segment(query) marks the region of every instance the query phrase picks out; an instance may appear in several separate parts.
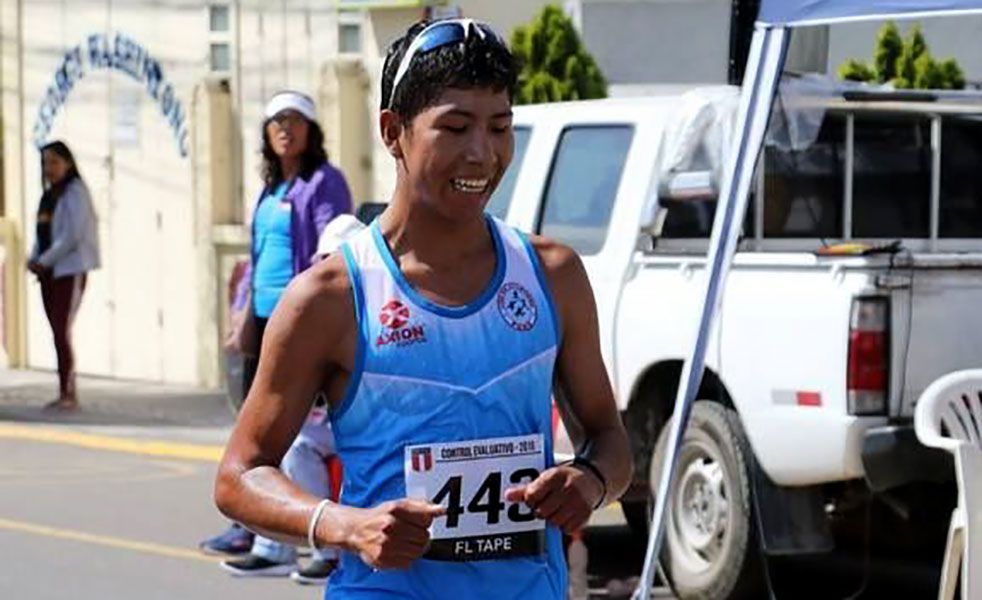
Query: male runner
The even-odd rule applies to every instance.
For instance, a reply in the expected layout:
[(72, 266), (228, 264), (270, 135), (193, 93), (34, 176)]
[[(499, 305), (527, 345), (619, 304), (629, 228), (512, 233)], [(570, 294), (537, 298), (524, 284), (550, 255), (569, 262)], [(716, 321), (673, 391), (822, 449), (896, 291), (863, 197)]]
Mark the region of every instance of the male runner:
[[(620, 496), (632, 472), (629, 447), (600, 355), (594, 297), (579, 258), (569, 248), (541, 237), (527, 238), (482, 212), (512, 157), (511, 101), (516, 81), (515, 63), (506, 46), (488, 26), (465, 19), (416, 25), (390, 47), (383, 70), (379, 123), (383, 141), (396, 162), (397, 181), (391, 204), (377, 220), (334, 255), (294, 279), (269, 323), (258, 372), (224, 456), (216, 484), (215, 499), (222, 512), (262, 534), (297, 543), (303, 540), (342, 548), (341, 566), (330, 579), (327, 594), (332, 600), (372, 598), (566, 598), (566, 577), (560, 530), (575, 531), (585, 524), (592, 510)], [(345, 467), (341, 504), (321, 501), (297, 488), (275, 467), (301, 426), (316, 389), (327, 392), (338, 453)], [(578, 420), (587, 437), (573, 464), (553, 465), (550, 398), (553, 392)]]

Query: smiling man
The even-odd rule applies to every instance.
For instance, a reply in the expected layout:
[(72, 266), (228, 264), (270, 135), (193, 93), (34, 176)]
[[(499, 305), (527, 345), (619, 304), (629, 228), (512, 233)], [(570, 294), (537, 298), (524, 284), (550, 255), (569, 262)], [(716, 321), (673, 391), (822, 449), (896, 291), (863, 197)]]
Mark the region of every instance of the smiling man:
[[(484, 208), (512, 158), (511, 102), (516, 81), (515, 63), (505, 44), (488, 26), (466, 19), (416, 25), (390, 46), (383, 72), (379, 121), (383, 141), (396, 162), (397, 185), (388, 209), (340, 252), (294, 280), (269, 322), (257, 376), (228, 446), (216, 484), (216, 501), (224, 513), (266, 536), (342, 548), (341, 566), (328, 583), (331, 600), (382, 598), (566, 598), (566, 576), (561, 532), (580, 529), (594, 509), (619, 497), (632, 473), (629, 448), (600, 355), (594, 297), (579, 259), (569, 248), (543, 238), (526, 236), (485, 215)], [(276, 467), (304, 420), (316, 390), (328, 395), (337, 449), (345, 467), (341, 503), (310, 497), (286, 479)], [(553, 393), (578, 420), (587, 437), (574, 461), (556, 466), (552, 457), (551, 397)]]

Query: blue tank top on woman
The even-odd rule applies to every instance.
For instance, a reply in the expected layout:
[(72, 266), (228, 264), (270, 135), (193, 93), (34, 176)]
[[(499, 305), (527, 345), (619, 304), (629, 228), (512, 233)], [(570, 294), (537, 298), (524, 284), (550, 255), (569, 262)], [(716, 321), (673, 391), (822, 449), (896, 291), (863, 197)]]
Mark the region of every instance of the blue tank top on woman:
[(293, 276), (292, 243), (290, 231), (291, 215), (291, 205), (283, 200), (288, 187), (287, 182), (282, 182), (270, 193), (263, 196), (255, 213), (253, 232), (253, 255), (255, 263), (253, 278), (253, 309), (256, 316), (262, 318), (269, 317)]
[(495, 273), (478, 298), (464, 306), (443, 306), (424, 297), (404, 278), (376, 222), (342, 248), (354, 295), (359, 334), (355, 367), (344, 398), (332, 412), (332, 422), (344, 470), (341, 503), (366, 508), (404, 497), (423, 498), (448, 507), (448, 515), (434, 519), (428, 553), (405, 570), (372, 570), (354, 554), (342, 553), (340, 569), (331, 576), (326, 596), (333, 600), (373, 598), (565, 599), (566, 571), (560, 530), (536, 518), (525, 505), (504, 500), (506, 488), (530, 481), (552, 464), (551, 393), (559, 333), (550, 295), (534, 250), (520, 233), (489, 217), (487, 222), (496, 253)]

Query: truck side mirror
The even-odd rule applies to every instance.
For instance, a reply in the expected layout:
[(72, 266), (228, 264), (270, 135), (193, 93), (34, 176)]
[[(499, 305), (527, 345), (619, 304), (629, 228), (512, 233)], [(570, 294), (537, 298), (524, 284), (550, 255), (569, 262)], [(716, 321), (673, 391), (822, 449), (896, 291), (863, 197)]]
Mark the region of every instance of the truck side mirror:
[(689, 171), (670, 173), (666, 174), (659, 186), (659, 200), (663, 203), (694, 201), (711, 201), (716, 199), (718, 195), (718, 190), (711, 171)]

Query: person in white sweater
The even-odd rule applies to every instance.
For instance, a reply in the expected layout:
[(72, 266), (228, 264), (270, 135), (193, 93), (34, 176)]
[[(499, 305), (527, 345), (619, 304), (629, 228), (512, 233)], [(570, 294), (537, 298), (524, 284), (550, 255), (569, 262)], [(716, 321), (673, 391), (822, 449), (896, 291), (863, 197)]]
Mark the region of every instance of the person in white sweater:
[(96, 217), (89, 191), (79, 173), (73, 154), (65, 143), (57, 140), (42, 147), (42, 167), (45, 189), (39, 203), (36, 224), (36, 239), (26, 267), (39, 278), (45, 312), (52, 329), (57, 359), (59, 379), (59, 397), (45, 406), (45, 410), (64, 411), (76, 410), (79, 406), (75, 378), (75, 365), (71, 334), (71, 326), (78, 309), (86, 284), (87, 273), (100, 265)]

